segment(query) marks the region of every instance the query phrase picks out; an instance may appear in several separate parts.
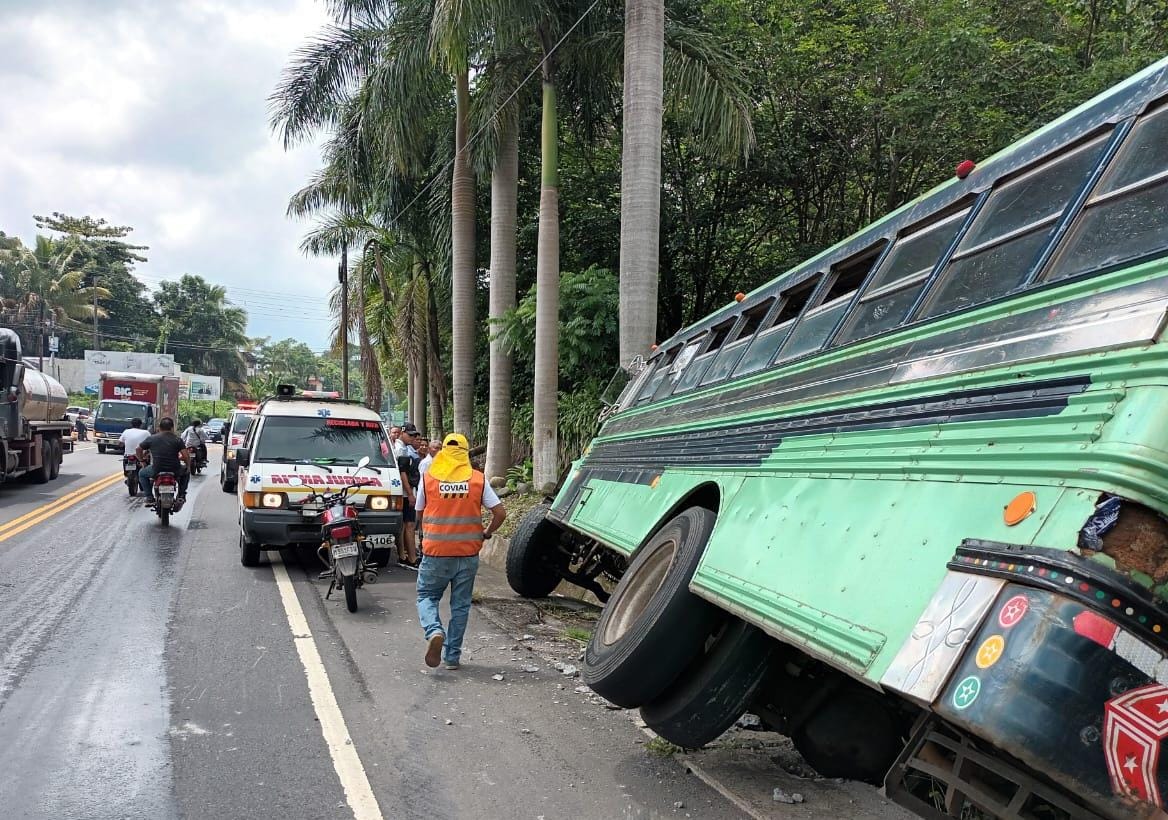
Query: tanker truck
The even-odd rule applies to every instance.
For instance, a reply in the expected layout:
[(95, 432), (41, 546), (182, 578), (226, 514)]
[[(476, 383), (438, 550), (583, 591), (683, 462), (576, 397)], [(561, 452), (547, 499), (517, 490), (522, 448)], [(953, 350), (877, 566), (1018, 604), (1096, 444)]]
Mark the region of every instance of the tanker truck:
[(72, 426), (64, 415), (68, 402), (66, 389), (58, 382), (22, 361), (20, 340), (16, 333), (0, 327), (0, 483), (26, 475), (36, 483), (44, 483), (58, 476), (64, 453), (72, 449), (69, 434)]

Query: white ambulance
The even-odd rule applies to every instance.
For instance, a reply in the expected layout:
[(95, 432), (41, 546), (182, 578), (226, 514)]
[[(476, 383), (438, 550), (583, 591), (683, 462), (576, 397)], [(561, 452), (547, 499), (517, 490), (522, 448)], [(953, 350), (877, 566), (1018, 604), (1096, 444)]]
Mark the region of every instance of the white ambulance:
[[(375, 544), (374, 563), (384, 566), (395, 553), (402, 526), (403, 486), (381, 417), (357, 402), (342, 400), (330, 393), (306, 392), (281, 384), (276, 395), (258, 406), (243, 445), (234, 449), (237, 466), (241, 564), (255, 567), (262, 551), (297, 544), (319, 544), (321, 527), (317, 511), (299, 509), (301, 504), (311, 491), (330, 492), (359, 482), (363, 486), (348, 497), (357, 508), (362, 531)], [(367, 456), (370, 464), (359, 470), (358, 461)]]

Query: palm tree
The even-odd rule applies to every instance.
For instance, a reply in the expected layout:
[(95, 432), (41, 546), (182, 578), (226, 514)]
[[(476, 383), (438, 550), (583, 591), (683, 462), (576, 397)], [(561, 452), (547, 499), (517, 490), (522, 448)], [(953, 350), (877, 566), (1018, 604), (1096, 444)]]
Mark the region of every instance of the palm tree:
[(728, 159), (747, 156), (755, 143), (745, 77), (722, 45), (712, 36), (668, 18), (663, 0), (626, 0), (625, 17), (621, 203), (619, 363), (627, 367), (634, 357), (648, 351), (656, 336), (661, 176), (660, 166), (663, 107), (663, 79), (669, 79), (668, 108), (686, 109), (699, 135), (714, 152)]
[(638, 354), (645, 352), (655, 340), (656, 330), (661, 173), (660, 166), (663, 100), (665, 0), (625, 0), (624, 87), (621, 193), (619, 360), (625, 366)]
[[(516, 122), (505, 122), (500, 129), (498, 152), (492, 171), (490, 287), (489, 306), (490, 320), (497, 321), (516, 306), (516, 227), (518, 172), (518, 130)], [(487, 477), (503, 476), (511, 463), (512, 447), (511, 422), (511, 397), (513, 361), (509, 346), (495, 333), (491, 335), (489, 360), (488, 433), (485, 468)]]
[(85, 285), (88, 272), (84, 250), (79, 244), (70, 240), (55, 240), (38, 234), (33, 248), (26, 247), (17, 239), (8, 237), (0, 248), (0, 311), (5, 323), (22, 329), (21, 335), (28, 341), (35, 340), (48, 320), (60, 327), (81, 332), (92, 325), (93, 317), (106, 318), (106, 312), (95, 300), (109, 299), (111, 295), (106, 288)]

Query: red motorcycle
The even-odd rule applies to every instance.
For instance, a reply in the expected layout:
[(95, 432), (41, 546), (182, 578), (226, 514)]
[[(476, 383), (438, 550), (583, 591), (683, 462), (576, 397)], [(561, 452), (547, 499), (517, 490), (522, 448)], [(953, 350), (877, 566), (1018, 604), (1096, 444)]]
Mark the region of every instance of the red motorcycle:
[[(374, 546), (366, 538), (361, 528), (357, 507), (347, 501), (349, 494), (359, 490), (364, 485), (356, 483), (331, 493), (312, 491), (299, 506), (302, 517), (308, 518), (320, 516), (322, 545), (318, 548), (318, 556), (328, 569), (320, 574), (321, 579), (330, 578), (326, 600), (337, 587), (343, 588), (347, 607), (350, 612), (357, 612), (356, 590), (359, 586), (376, 581), (378, 574), (376, 567), (369, 561)], [(370, 458), (364, 457), (358, 463), (358, 470), (368, 465)], [(292, 485), (300, 485), (297, 480)]]

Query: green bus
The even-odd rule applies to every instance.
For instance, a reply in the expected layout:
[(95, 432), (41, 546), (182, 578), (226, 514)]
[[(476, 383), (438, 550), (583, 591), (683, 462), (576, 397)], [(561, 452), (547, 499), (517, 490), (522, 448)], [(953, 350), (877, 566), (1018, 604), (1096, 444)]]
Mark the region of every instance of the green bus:
[(606, 603), (584, 657), (583, 676), (596, 692), (622, 707), (638, 707), (654, 732), (686, 748), (717, 738), (747, 708), (787, 735), (820, 773), (879, 782), (889, 796), (926, 817), (967, 816), (971, 807), (996, 817), (1162, 817), (1168, 773), (1159, 760), (1168, 725), (1168, 343), (1163, 336), (1168, 295), (1168, 62), (1158, 62), (976, 166), (962, 162), (954, 178), (646, 352), (593, 440), (548, 502), (521, 521), (508, 553), (509, 581), (520, 595), (544, 596), (564, 579), (591, 589)]

